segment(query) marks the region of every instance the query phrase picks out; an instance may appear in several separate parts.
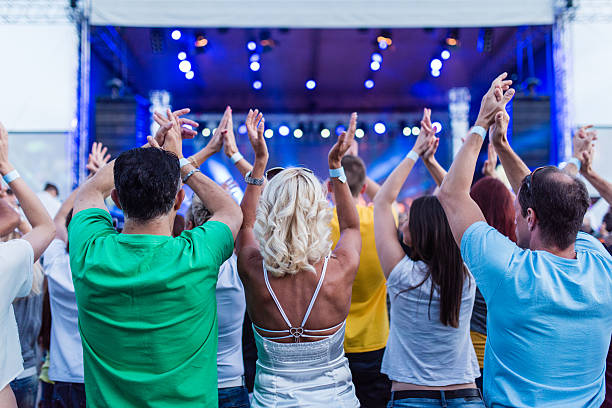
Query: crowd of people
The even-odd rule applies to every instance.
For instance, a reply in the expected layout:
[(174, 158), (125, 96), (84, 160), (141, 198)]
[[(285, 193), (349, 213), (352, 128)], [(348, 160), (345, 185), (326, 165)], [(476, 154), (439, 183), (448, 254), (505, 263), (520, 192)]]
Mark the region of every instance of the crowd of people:
[[(352, 113), (347, 129), (329, 150), (327, 179), (324, 183), (308, 168), (268, 167), (264, 115), (251, 109), (245, 122), (255, 161), (250, 164), (238, 150), (229, 106), (207, 147), (189, 157), (182, 156), (182, 140), (194, 136), (186, 109), (153, 115), (160, 128), (144, 146), (126, 151), (111, 161), (103, 145), (94, 143), (87, 167), (91, 176), (59, 205), (44, 205), (10, 163), (7, 131), (0, 125), (0, 171), (5, 182), (0, 207), (0, 407), (54, 407), (573, 407), (612, 406), (606, 398), (607, 357), (612, 333), (612, 257), (600, 239), (580, 231), (591, 202), (580, 172), (608, 203), (612, 203), (612, 184), (592, 170), (596, 133), (586, 126), (575, 133), (573, 157), (561, 168), (546, 166), (530, 171), (509, 144), (506, 105), (515, 96), (511, 81), (503, 74), (496, 78), (482, 99), (478, 116), (447, 173), (434, 157), (439, 144), (429, 109), (425, 109), (416, 144), (381, 185), (369, 178), (354, 138), (358, 114)], [(239, 205), (225, 189), (200, 172), (201, 164), (222, 149), (245, 178), (247, 188)], [(398, 214), (396, 201), (417, 160), (421, 159), (438, 186), (434, 194), (415, 198), (406, 214)], [(477, 159), (487, 135), (489, 145), (484, 177), (473, 183)], [(107, 209), (108, 197), (122, 210), (126, 221), (119, 231)], [(184, 183), (194, 192), (185, 217), (177, 215), (185, 198)], [(607, 245), (611, 216), (605, 217), (601, 240)], [(498, 155), (509, 186), (496, 176)], [(47, 186), (46, 193), (57, 196), (57, 187)]]

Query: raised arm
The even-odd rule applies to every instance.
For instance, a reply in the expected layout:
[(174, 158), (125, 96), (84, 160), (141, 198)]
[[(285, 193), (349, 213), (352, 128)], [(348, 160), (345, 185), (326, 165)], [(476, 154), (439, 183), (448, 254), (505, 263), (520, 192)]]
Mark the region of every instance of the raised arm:
[(8, 204), (4, 199), (0, 199), (0, 237), (8, 234), (15, 230), (19, 225), (21, 221), (19, 213)]
[(55, 228), (53, 223), (45, 208), (34, 192), (30, 189), (22, 178), (17, 175), (15, 169), (10, 162), (8, 158), (8, 133), (4, 127), (0, 122), (0, 172), (3, 177), (9, 175), (13, 180), (7, 183), (16, 196), (27, 219), (32, 226), (32, 230), (23, 236), (22, 238), (30, 243), (33, 249), (35, 262), (40, 257), (53, 239), (55, 232)]
[(606, 180), (593, 170), (592, 163), (594, 148), (581, 153), (580, 159), (582, 164), (580, 172), (600, 194), (603, 199), (609, 204), (612, 205), (612, 184)]
[[(460, 248), (463, 235), (467, 228), (476, 222), (485, 220), (480, 208), (472, 199), (469, 194), (478, 155), (480, 151), (484, 138), (472, 128), (466, 140), (453, 162), (451, 167), (440, 188), (438, 197), (444, 209), (456, 242)], [(504, 73), (495, 79), (482, 100), (480, 110), (475, 127), (481, 127), (487, 129), (495, 122), (498, 132), (506, 131), (509, 119), (508, 115), (505, 111), (505, 106), (513, 98), (514, 90), (510, 88), (512, 81), (505, 79), (508, 74)]]
[(573, 155), (562, 170), (566, 173), (572, 176), (576, 176), (581, 169), (581, 165), (583, 153), (589, 154), (593, 149), (595, 140), (597, 140), (597, 134), (595, 130), (592, 131), (593, 125), (588, 125), (580, 128), (574, 135), (572, 139), (573, 147)]
[[(359, 260), (361, 249), (361, 240), (359, 216), (354, 201), (347, 183), (340, 180), (339, 176), (330, 174), (330, 182), (335, 201), (339, 227), (340, 237), (334, 251), (335, 255), (343, 265), (349, 269), (354, 269), (355, 274), (359, 264)], [(328, 154), (328, 163), (330, 171), (342, 168), (341, 160), (351, 146), (353, 142), (356, 129), (357, 117), (357, 113), (352, 113), (347, 131), (342, 132), (335, 144), (333, 145)]]
[[(256, 218), (256, 211), (263, 188), (263, 184), (259, 185), (248, 183), (241, 204), (241, 208), (243, 216), (243, 223), (236, 244), (236, 252), (240, 253), (243, 249), (248, 248), (259, 251), (259, 245), (254, 235), (253, 230)], [(255, 153), (255, 162), (250, 176), (255, 179), (263, 179), (268, 159), (268, 151), (264, 136), (265, 120), (262, 113), (257, 110), (249, 110), (245, 123), (247, 128), (247, 133), (251, 144)]]
[(253, 171), (253, 167), (240, 153), (237, 146), (235, 135), (233, 129), (233, 123), (231, 106), (226, 108), (226, 113), (228, 113), (227, 132), (223, 135), (224, 137), (223, 146), (224, 152), (228, 158), (230, 158), (243, 177), (250, 171)]

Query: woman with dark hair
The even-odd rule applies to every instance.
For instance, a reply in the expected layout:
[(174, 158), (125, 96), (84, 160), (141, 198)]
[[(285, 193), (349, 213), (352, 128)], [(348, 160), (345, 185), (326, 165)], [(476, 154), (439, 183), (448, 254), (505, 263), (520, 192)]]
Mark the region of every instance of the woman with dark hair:
[(476, 356), (469, 336), (469, 321), (472, 311), (476, 286), (472, 276), (465, 266), (441, 205), (436, 196), (425, 196), (414, 201), (410, 209), (410, 219), (400, 227), (404, 242), (411, 249), (408, 257), (398, 240), (396, 227), (392, 214), (392, 205), (419, 156), (427, 157), (427, 164), (436, 180), (443, 171), (432, 158), (438, 143), (430, 118), (430, 111), (426, 108), (421, 125), (421, 132), (413, 149), (385, 181), (374, 200), (374, 220), (377, 251), (386, 280), (391, 303), (390, 333), (381, 369), (392, 381), (391, 399), (387, 407), (418, 407), (436, 404), (466, 407), (484, 407), (481, 396), (474, 381), (480, 374)]
[[(513, 195), (501, 180), (488, 176), (481, 179), (472, 186), (470, 195), (480, 208), (488, 224), (494, 228), (514, 242), (516, 242), (516, 229), (514, 203), (514, 199)], [(471, 337), (482, 373), (484, 367), (483, 363), (486, 339), (486, 322), (487, 310), (485, 300), (477, 287), (474, 304), (470, 325)], [(477, 381), (477, 384), (482, 391), (482, 375)]]

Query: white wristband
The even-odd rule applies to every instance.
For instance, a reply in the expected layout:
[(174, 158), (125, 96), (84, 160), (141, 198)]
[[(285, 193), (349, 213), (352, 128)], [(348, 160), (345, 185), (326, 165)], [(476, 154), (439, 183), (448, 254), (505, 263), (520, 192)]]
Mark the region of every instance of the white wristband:
[(234, 165), (235, 164), (239, 161), (243, 159), (243, 155), (239, 152), (235, 152), (230, 158), (230, 159)]
[(188, 159), (183, 157), (179, 159), (180, 168), (181, 168), (187, 165), (191, 164), (191, 163)]
[(582, 163), (581, 162), (578, 158), (574, 157), (573, 157), (569, 159), (567, 163), (570, 164), (570, 163), (575, 165), (577, 167), (578, 171), (580, 171)]
[(3, 180), (4, 180), (6, 184), (8, 184), (19, 178), (20, 176), (19, 172), (15, 169), (3, 176)]
[(412, 159), (415, 163), (418, 160), (419, 156), (414, 150), (412, 150), (404, 157), (407, 158)]
[(471, 133), (475, 133), (481, 136), (483, 140), (485, 139), (487, 131), (486, 129), (480, 126), (473, 126), (470, 131), (470, 135)]

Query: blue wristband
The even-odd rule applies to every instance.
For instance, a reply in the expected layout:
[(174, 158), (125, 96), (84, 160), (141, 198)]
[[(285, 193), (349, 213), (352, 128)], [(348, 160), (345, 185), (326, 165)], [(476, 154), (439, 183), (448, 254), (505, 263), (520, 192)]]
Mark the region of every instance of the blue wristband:
[(577, 158), (575, 157), (573, 157), (569, 159), (567, 163), (570, 164), (570, 163), (575, 165), (579, 172), (581, 169), (581, 165), (582, 165), (581, 161)]
[(480, 126), (475, 126), (471, 128), (470, 133), (475, 133), (481, 136), (483, 140), (485, 139), (487, 131), (486, 129)]
[(4, 180), (6, 184), (8, 184), (19, 178), (20, 176), (19, 172), (15, 169), (3, 176), (3, 180)]
[(345, 184), (347, 180), (344, 169), (345, 168), (341, 167), (337, 169), (329, 169), (329, 174), (331, 178), (338, 178), (339, 181)]

